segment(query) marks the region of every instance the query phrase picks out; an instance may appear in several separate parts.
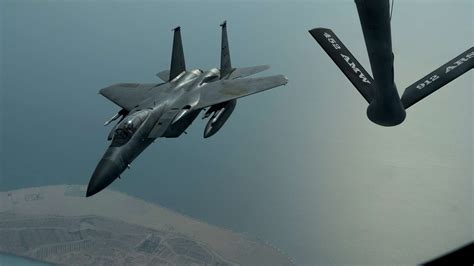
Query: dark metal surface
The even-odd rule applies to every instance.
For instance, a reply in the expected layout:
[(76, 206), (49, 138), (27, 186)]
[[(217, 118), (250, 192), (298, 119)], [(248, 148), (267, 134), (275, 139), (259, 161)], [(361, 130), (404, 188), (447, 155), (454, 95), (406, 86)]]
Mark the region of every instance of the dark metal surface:
[(180, 30), (179, 26), (174, 29), (173, 47), (172, 50), (172, 57), (171, 62), (170, 75), (168, 80), (170, 81), (172, 80), (184, 71), (186, 71), (185, 61), (182, 43)]
[(375, 89), (374, 86), (375, 82), (368, 72), (363, 67), (355, 57), (335, 34), (332, 30), (325, 28), (316, 28), (309, 31), (313, 37), (321, 46), (339, 68), (361, 94), (368, 103), (372, 101)]
[(456, 57), (419, 80), (408, 87), (407, 87), (402, 96), (401, 100), (405, 108), (406, 109), (413, 105), (458, 77), (470, 70), (474, 67), (474, 47), (472, 47)]

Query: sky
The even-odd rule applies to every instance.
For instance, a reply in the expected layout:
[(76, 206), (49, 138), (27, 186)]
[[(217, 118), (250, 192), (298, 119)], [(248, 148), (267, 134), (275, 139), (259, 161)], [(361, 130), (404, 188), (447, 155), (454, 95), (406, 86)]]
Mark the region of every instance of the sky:
[[(370, 73), (367, 54), (355, 5), (351, 0), (329, 1), (19, 1), (0, 0), (0, 101), (0, 191), (54, 184), (87, 184), (94, 168), (108, 145), (106, 139), (109, 129), (102, 124), (120, 109), (97, 93), (99, 89), (120, 82), (160, 82), (155, 74), (170, 67), (172, 29), (180, 24), (187, 67), (207, 69), (219, 66), (220, 40), (220, 22), (227, 20), (232, 63), (235, 67), (268, 64), (273, 68), (259, 75), (285, 74), (289, 80), (288, 85), (239, 100), (233, 114), (219, 133), (208, 139), (202, 139), (205, 122), (198, 118), (188, 130), (188, 134), (175, 139), (159, 139), (143, 153), (111, 188), (155, 203), (206, 222), (267, 240), (287, 253), (300, 265), (329, 264), (416, 264), (430, 259), (471, 241), (474, 237), (473, 214), (473, 73), (469, 72), (409, 109), (404, 123), (390, 129), (370, 123), (366, 116), (367, 104), (307, 31), (315, 27), (330, 27)], [(407, 86), (472, 46), (474, 37), (473, 1), (395, 1), (392, 21), (392, 36), (395, 59), (395, 77), (400, 95)]]

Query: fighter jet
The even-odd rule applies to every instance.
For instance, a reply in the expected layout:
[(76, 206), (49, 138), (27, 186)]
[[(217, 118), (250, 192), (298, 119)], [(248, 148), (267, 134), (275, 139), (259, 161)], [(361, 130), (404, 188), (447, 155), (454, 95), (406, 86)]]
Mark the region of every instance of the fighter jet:
[(207, 109), (202, 119), (210, 118), (204, 130), (204, 139), (214, 135), (224, 124), (234, 110), (238, 98), (246, 96), (276, 87), (287, 84), (287, 78), (282, 75), (254, 78), (244, 78), (270, 68), (266, 65), (243, 68), (233, 68), (231, 62), (228, 43), (226, 21), (220, 25), (222, 29), (221, 48), (221, 62), (220, 69), (214, 68), (208, 71), (203, 71), (199, 69), (190, 70), (186, 69), (180, 30), (180, 26), (174, 29), (174, 35), (170, 70), (165, 70), (156, 75), (165, 82), (150, 84), (122, 83), (113, 85), (100, 90), (99, 93), (122, 108), (118, 113), (105, 123), (106, 126), (115, 120), (120, 119), (110, 132), (107, 139), (112, 142), (92, 174), (86, 193), (87, 197), (94, 195), (112, 183), (130, 164), (140, 153), (158, 138), (175, 138), (180, 136), (203, 110)]
[(369, 74), (336, 35), (332, 30), (325, 28), (315, 28), (309, 31), (330, 57), (361, 94), (369, 104), (367, 111), (367, 116), (372, 122), (384, 126), (394, 126), (403, 122), (406, 116), (405, 110), (411, 106), (474, 67), (474, 48), (472, 47), (440, 67), (409, 86), (400, 99), (394, 80), (394, 56), (392, 51), (391, 32), (391, 16), (389, 0), (355, 0), (369, 57), (373, 78)]

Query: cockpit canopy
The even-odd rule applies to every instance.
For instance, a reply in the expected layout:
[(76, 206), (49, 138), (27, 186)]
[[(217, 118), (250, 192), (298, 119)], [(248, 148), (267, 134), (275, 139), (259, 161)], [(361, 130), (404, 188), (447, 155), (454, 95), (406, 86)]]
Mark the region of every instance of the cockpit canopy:
[(148, 117), (150, 110), (140, 110), (125, 117), (123, 121), (119, 124), (115, 130), (111, 145), (112, 146), (121, 146), (129, 141), (132, 136), (146, 119)]

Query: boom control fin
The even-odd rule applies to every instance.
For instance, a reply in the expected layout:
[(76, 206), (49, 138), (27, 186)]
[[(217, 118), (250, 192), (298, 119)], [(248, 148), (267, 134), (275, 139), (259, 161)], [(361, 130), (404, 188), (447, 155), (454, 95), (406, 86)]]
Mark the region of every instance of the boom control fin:
[(315, 28), (309, 31), (309, 32), (325, 51), (339, 68), (355, 87), (365, 99), (369, 104), (374, 96), (374, 80), (358, 61), (340, 40), (332, 30), (325, 28)]
[(474, 47), (470, 48), (445, 64), (441, 66), (421, 79), (406, 88), (401, 98), (402, 103), (406, 109), (431, 94), (458, 77), (470, 70), (474, 67)]

